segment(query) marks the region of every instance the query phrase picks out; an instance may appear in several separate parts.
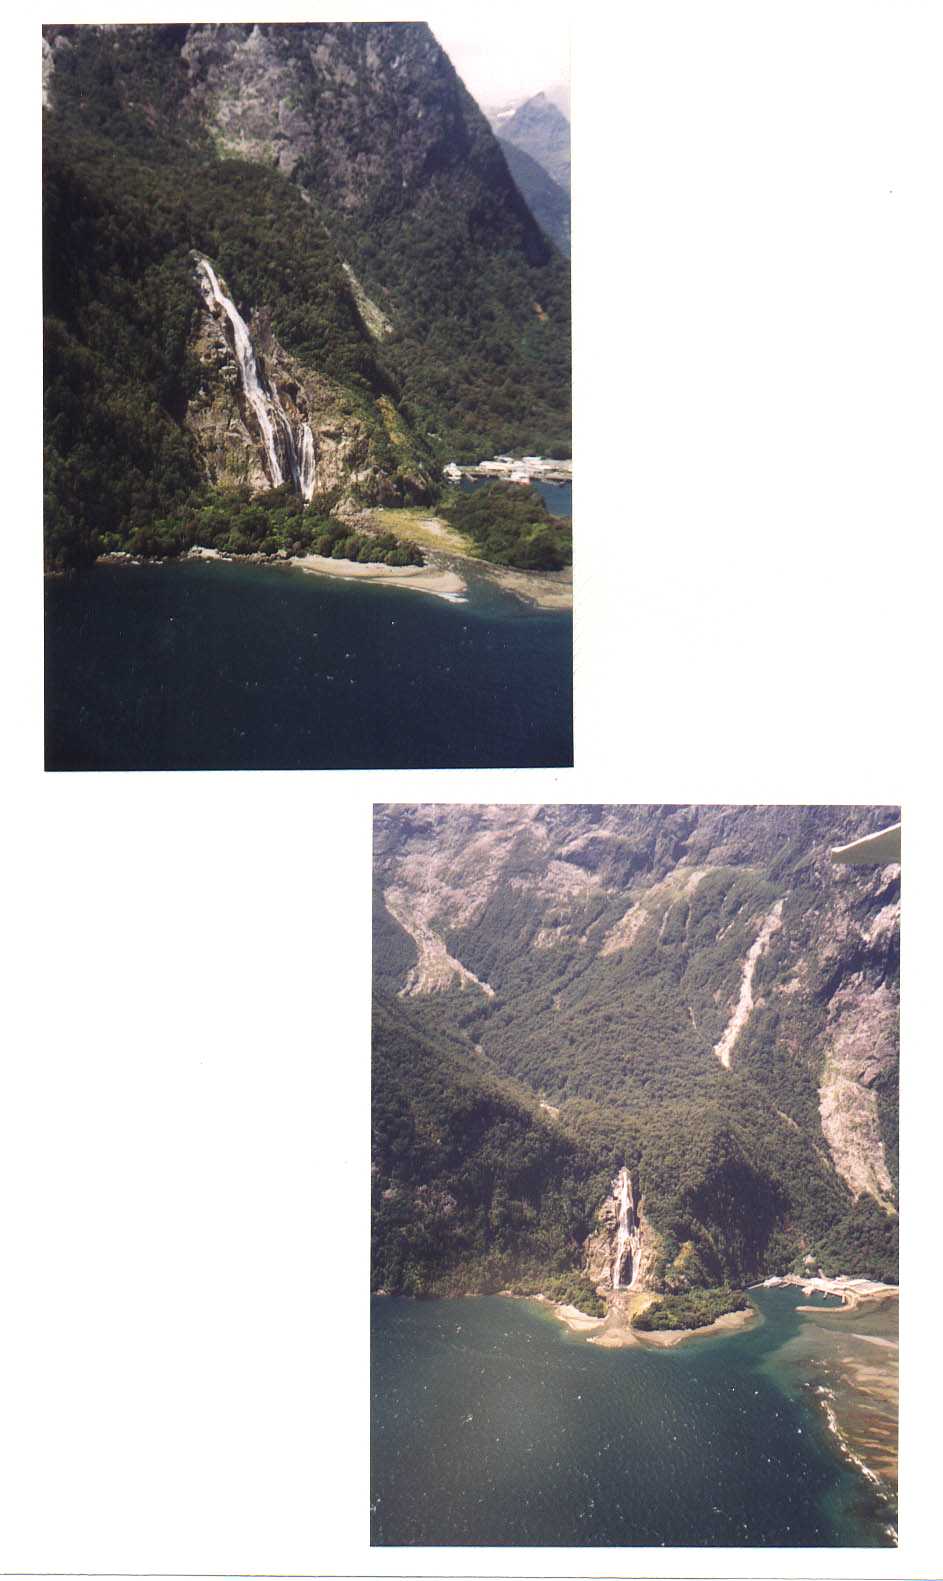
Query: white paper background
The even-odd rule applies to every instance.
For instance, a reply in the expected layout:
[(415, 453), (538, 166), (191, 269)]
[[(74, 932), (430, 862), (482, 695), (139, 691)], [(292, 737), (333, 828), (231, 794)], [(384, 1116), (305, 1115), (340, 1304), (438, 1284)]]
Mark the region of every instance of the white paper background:
[[(5, 78), (6, 579), (8, 970), (0, 1162), (3, 1170), (0, 1569), (373, 1575), (928, 1576), (940, 1573), (936, 1502), (939, 1067), (937, 917), (938, 572), (941, 327), (939, 7), (914, 3), (652, 3), (574, 8), (574, 268), (576, 315), (576, 771), (43, 777), (39, 565), (38, 20), (35, 8), (10, 17)], [(373, 800), (896, 801), (905, 802), (903, 1402), (900, 1551), (369, 1550), (367, 1356), (370, 833)], [(277, 19), (403, 17), (402, 9), (282, 6)], [(277, 15), (209, 5), (204, 19)]]

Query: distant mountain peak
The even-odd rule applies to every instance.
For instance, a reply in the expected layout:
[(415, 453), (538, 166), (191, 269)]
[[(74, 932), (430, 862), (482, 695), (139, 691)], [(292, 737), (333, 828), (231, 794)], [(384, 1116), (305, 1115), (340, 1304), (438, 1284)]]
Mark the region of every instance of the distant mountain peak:
[(497, 111), (488, 111), (488, 118), (493, 129), (505, 143), (509, 143), (536, 161), (556, 184), (570, 192), (570, 123), (555, 101), (557, 90), (539, 92), (514, 106), (509, 105)]

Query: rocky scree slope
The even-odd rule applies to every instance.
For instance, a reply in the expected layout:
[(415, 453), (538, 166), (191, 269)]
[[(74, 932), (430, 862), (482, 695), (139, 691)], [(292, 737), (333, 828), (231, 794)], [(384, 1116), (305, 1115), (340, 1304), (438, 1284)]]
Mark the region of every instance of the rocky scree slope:
[[(375, 826), (375, 981), (379, 1005), (440, 1060), (440, 1093), (459, 1073), (466, 1084), (498, 1081), (527, 1114), (535, 1147), (549, 1134), (565, 1138), (573, 1151), (573, 1218), (566, 1230), (539, 1193), (504, 1194), (518, 1216), (483, 1237), (472, 1263), (488, 1259), (508, 1277), (517, 1257), (533, 1270), (536, 1226), (556, 1225), (548, 1268), (577, 1267), (603, 1287), (615, 1256), (620, 1170), (628, 1170), (639, 1242), (635, 1264), (645, 1289), (685, 1289), (812, 1267), (896, 1279), (899, 868), (843, 869), (830, 861), (829, 848), (897, 820), (896, 808), (666, 807), (440, 807), (379, 808)], [(378, 1097), (412, 1113), (411, 1073), (386, 1058)], [(455, 1137), (450, 1163), (430, 1151), (425, 1183), (440, 1189), (470, 1161)], [(462, 1265), (443, 1231), (433, 1260), (412, 1267), (414, 1281)], [(477, 1165), (463, 1202), (486, 1211), (495, 1177)], [(375, 1157), (382, 1191), (394, 1180), (395, 1169), (382, 1143)], [(408, 1220), (408, 1195), (399, 1197), (400, 1221)]]

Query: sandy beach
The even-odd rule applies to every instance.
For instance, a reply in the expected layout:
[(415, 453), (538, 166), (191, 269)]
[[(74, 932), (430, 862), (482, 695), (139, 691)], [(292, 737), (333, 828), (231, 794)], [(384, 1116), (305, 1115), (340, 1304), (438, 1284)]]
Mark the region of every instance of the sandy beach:
[(629, 1327), (608, 1329), (594, 1337), (590, 1338), (588, 1342), (606, 1348), (622, 1348), (637, 1345), (641, 1342), (636, 1332)]
[(575, 1332), (590, 1332), (602, 1326), (607, 1320), (603, 1317), (595, 1317), (585, 1313), (571, 1304), (555, 1302), (542, 1293), (520, 1297), (508, 1289), (498, 1293), (510, 1299), (523, 1299), (539, 1303), (550, 1308), (553, 1315)]
[(409, 588), (455, 602), (466, 597), (466, 583), (457, 572), (434, 565), (394, 567), (381, 564), (363, 563), (312, 555), (292, 557), (287, 563), (309, 573), (344, 579), (378, 582), (390, 586)]
[(567, 1327), (576, 1332), (590, 1332), (596, 1330), (605, 1322), (605, 1318), (591, 1316), (582, 1312), (576, 1307), (570, 1304), (554, 1304), (554, 1311), (556, 1316), (565, 1323)]

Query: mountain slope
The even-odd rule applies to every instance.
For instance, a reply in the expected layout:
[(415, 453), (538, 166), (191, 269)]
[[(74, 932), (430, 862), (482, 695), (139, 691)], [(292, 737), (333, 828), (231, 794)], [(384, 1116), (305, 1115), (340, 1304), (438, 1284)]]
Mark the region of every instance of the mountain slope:
[[(618, 1172), (628, 1169), (641, 1239), (637, 1260), (649, 1289), (736, 1282), (819, 1262), (830, 1271), (896, 1278), (896, 1134), (899, 869), (840, 869), (828, 859), (829, 847), (895, 820), (894, 808), (493, 808), (380, 808), (376, 821), (377, 922), (375, 972), (378, 990), (397, 1001), (429, 1043), (447, 1050), (452, 1069), (509, 1078), (551, 1115), (596, 1178), (598, 1228), (575, 1261), (604, 1283), (613, 1262)], [(399, 1070), (403, 1101), (408, 1104), (409, 1072)], [(449, 1169), (432, 1158), (444, 1190)]]
[(530, 155), (499, 138), (509, 169), (531, 212), (545, 233), (565, 256), (569, 257), (571, 241), (570, 230), (570, 206), (569, 195)]
[(440, 461), (452, 453), (470, 461), (495, 448), (567, 449), (569, 441), (568, 271), (525, 208), (488, 126), (424, 24), (47, 27), (43, 33), (48, 431), (47, 504), (54, 563), (87, 559), (107, 533), (121, 538), (164, 512), (178, 512), (201, 484), (242, 480), (251, 491), (275, 482), (234, 369), (232, 329), (214, 337), (190, 254), (208, 258), (247, 328), (266, 401), (285, 408), (296, 447), (306, 421), (317, 444), (326, 504), (427, 499)]

